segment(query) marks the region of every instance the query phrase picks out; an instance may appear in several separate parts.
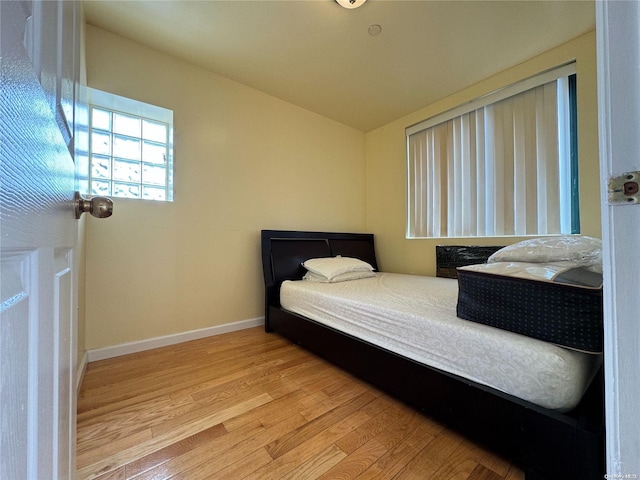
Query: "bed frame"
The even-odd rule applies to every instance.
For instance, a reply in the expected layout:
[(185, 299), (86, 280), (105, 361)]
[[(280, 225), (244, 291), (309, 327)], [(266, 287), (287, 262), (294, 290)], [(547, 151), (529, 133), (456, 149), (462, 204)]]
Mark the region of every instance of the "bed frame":
[(274, 331), (372, 384), (472, 439), (507, 457), (523, 469), (527, 480), (601, 480), (605, 474), (604, 439), (603, 373), (601, 368), (578, 407), (570, 412), (562, 413), (544, 408), (494, 389), (419, 363), (281, 308), (279, 300), (280, 285), (285, 280), (300, 280), (305, 272), (301, 264), (306, 259), (340, 255), (360, 258), (378, 269), (372, 234), (307, 232), (263, 230), (261, 234), (263, 268), (265, 284), (265, 328), (268, 333)]

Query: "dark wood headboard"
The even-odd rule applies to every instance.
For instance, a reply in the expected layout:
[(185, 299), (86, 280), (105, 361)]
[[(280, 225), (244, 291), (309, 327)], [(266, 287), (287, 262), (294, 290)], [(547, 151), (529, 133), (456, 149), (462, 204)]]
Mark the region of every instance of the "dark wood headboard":
[(504, 247), (500, 246), (450, 246), (436, 245), (436, 263), (437, 265), (436, 276), (448, 278), (457, 278), (457, 268), (463, 266), (486, 263), (489, 257), (494, 253)]
[(311, 258), (333, 257), (338, 255), (360, 259), (369, 263), (378, 271), (378, 266), (375, 254), (373, 234), (361, 233), (334, 233), (272, 230), (261, 230), (261, 239), (262, 262), (265, 286), (266, 308), (273, 306), (279, 307), (279, 290), (281, 283), (285, 280), (300, 280), (306, 272), (301, 263)]

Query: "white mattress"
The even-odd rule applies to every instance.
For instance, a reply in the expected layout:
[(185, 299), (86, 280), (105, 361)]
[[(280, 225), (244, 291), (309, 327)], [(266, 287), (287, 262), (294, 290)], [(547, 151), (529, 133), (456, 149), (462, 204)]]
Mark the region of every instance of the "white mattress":
[(576, 406), (592, 379), (601, 361), (600, 355), (589, 355), (517, 334), (458, 318), (456, 314), (457, 281), (450, 279), (386, 273), (378, 273), (375, 277), (332, 284), (326, 284), (307, 281), (284, 281), (281, 290), (281, 304), (284, 309), (294, 312), (414, 360), (491, 387), (547, 408), (566, 411)]

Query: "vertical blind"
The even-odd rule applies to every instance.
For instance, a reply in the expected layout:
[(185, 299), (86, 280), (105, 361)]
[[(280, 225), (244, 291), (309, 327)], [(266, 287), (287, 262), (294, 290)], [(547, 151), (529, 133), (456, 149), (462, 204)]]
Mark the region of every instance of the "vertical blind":
[(572, 202), (575, 198), (571, 152), (570, 100), (568, 75), (576, 70), (570, 65), (492, 94), (453, 111), (407, 129), (408, 171), (408, 238), (531, 235), (572, 233), (572, 219), (577, 213)]

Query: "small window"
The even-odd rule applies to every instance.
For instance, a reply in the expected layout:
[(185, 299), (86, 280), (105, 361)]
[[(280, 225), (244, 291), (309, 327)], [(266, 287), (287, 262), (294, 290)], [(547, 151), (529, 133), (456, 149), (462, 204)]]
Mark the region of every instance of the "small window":
[(154, 106), (93, 90), (89, 110), (90, 129), (88, 190), (90, 195), (98, 195), (161, 201), (173, 201), (173, 154), (172, 150), (173, 136), (172, 111)]
[(577, 160), (577, 114), (575, 65), (571, 64), (555, 70), (547, 72), (481, 98), (407, 129), (408, 175), (408, 205), (407, 238), (476, 237), (546, 235), (579, 233), (578, 169)]

